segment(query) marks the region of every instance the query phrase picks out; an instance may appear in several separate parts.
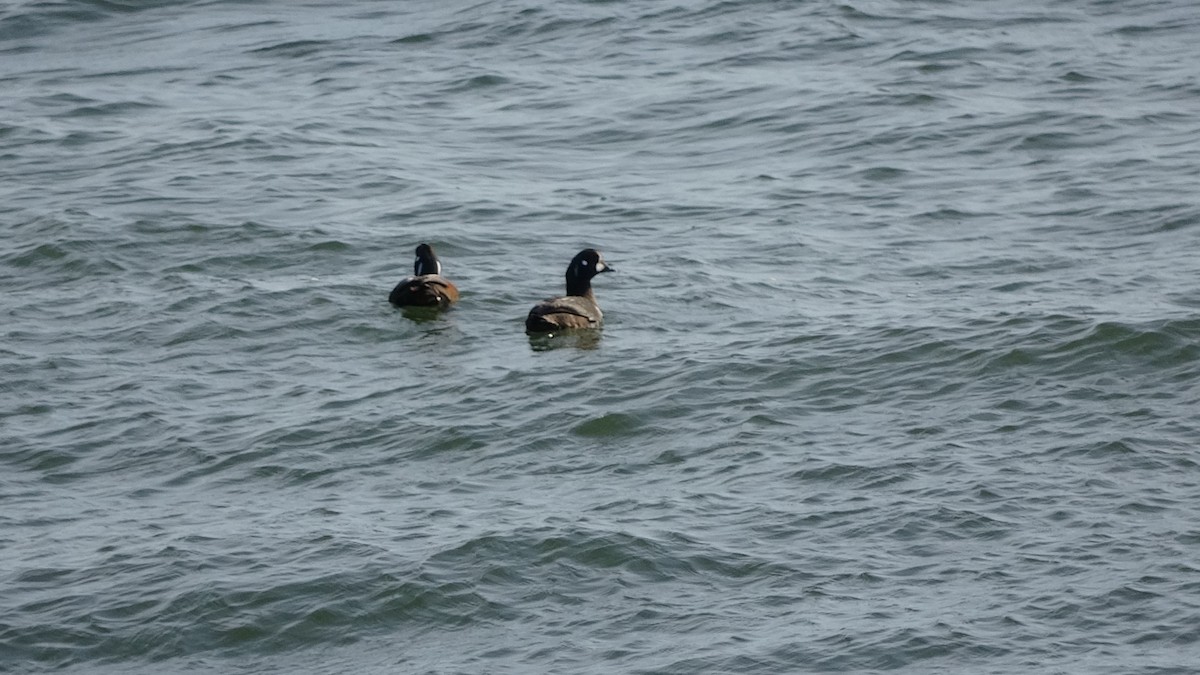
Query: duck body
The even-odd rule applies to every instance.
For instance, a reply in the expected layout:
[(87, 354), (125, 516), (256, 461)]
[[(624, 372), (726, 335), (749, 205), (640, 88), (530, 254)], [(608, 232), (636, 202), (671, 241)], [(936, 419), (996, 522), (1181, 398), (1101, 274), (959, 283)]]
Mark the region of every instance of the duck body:
[(431, 246), (423, 243), (416, 248), (416, 260), (414, 264), (414, 275), (401, 280), (390, 293), (388, 302), (398, 307), (421, 307), (445, 309), (459, 300), (459, 291), (451, 281), (441, 275), (441, 264)]
[(527, 332), (552, 332), (560, 330), (598, 328), (602, 323), (603, 315), (593, 296), (565, 296), (546, 299), (536, 305), (530, 310), (525, 323)]
[(526, 331), (530, 333), (543, 333), (567, 330), (598, 328), (602, 325), (603, 315), (597, 303), (591, 287), (591, 280), (596, 274), (613, 271), (604, 261), (600, 253), (593, 249), (584, 249), (571, 261), (566, 274), (567, 295), (542, 300), (530, 310), (525, 321)]

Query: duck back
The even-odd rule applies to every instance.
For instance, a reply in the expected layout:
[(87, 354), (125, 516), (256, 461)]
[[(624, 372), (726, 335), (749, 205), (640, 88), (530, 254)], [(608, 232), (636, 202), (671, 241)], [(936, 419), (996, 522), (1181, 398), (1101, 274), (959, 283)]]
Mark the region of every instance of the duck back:
[(558, 330), (596, 328), (602, 324), (603, 314), (593, 298), (581, 296), (565, 296), (545, 300), (532, 307), (526, 319), (526, 330), (532, 332), (550, 332)]
[(439, 275), (422, 275), (407, 278), (398, 283), (389, 296), (389, 302), (395, 306), (402, 307), (408, 306), (445, 308), (456, 302), (460, 295), (454, 284), (447, 279)]

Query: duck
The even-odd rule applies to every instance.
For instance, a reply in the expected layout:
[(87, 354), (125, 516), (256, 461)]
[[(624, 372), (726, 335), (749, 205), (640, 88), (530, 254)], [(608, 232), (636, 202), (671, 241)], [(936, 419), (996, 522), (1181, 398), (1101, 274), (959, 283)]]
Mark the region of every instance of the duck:
[(415, 251), (414, 275), (399, 282), (389, 295), (389, 302), (396, 307), (428, 307), (440, 309), (447, 308), (459, 300), (459, 291), (451, 281), (441, 275), (441, 264), (431, 245), (422, 242)]
[(525, 323), (527, 333), (541, 333), (572, 329), (598, 328), (602, 325), (603, 316), (592, 290), (591, 281), (597, 274), (616, 271), (605, 263), (600, 252), (590, 247), (579, 252), (571, 261), (566, 272), (566, 295), (547, 299), (538, 303), (530, 310)]

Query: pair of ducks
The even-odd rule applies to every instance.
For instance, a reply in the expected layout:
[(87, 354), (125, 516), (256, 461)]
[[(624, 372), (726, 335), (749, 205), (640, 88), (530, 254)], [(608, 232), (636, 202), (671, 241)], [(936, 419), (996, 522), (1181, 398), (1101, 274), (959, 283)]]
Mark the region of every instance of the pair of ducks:
[[(590, 248), (579, 251), (566, 270), (566, 295), (542, 300), (530, 310), (525, 323), (527, 333), (540, 333), (574, 329), (598, 328), (602, 322), (602, 313), (595, 299), (591, 286), (592, 277), (600, 273), (614, 271), (604, 261), (599, 251)], [(423, 307), (445, 309), (458, 300), (459, 292), (455, 285), (441, 274), (441, 264), (429, 243), (422, 243), (416, 249), (414, 275), (401, 281), (390, 293), (389, 302), (398, 307)]]

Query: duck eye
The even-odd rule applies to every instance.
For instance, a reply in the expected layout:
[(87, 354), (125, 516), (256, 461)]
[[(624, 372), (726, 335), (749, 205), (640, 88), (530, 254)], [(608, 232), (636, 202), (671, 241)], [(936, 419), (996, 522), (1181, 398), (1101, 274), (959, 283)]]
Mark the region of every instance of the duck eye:
[(589, 264), (588, 261), (584, 260), (585, 261), (581, 261), (581, 263), (583, 266), (587, 266)]

